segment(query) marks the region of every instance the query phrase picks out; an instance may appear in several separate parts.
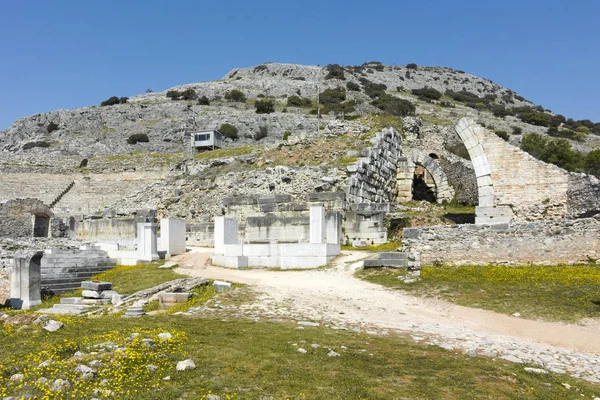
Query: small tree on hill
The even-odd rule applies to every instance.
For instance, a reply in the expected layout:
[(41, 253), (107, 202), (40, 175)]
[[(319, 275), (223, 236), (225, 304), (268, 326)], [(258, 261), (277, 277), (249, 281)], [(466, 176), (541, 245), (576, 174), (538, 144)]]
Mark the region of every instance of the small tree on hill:
[(238, 130), (234, 125), (226, 123), (224, 123), (219, 127), (218, 131), (224, 136), (233, 140), (237, 140), (238, 138)]
[(201, 105), (210, 105), (210, 101), (207, 96), (203, 96), (198, 99), (198, 104)]
[(246, 101), (246, 97), (244, 93), (239, 90), (235, 89), (232, 90), (225, 93), (224, 97), (227, 101), (234, 102), (244, 102)]
[(255, 102), (256, 112), (258, 114), (266, 114), (273, 113), (275, 110), (274, 104), (272, 100), (259, 100)]

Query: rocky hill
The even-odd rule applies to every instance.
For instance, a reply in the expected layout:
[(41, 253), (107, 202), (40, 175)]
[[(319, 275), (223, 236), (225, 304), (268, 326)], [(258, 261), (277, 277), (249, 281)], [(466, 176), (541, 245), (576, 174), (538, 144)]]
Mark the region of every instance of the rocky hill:
[[(468, 173), (471, 166), (451, 126), (462, 117), (471, 118), (516, 146), (521, 143), (523, 135), (529, 133), (566, 137), (573, 149), (586, 153), (600, 145), (600, 125), (585, 121), (571, 121), (533, 104), (514, 92), (488, 80), (448, 68), (415, 66), (386, 66), (376, 61), (361, 65), (344, 67), (335, 64), (325, 67), (272, 63), (232, 70), (220, 80), (183, 85), (161, 92), (150, 92), (126, 99), (115, 97), (96, 106), (38, 114), (15, 121), (9, 129), (0, 133), (0, 170), (18, 175), (0, 179), (7, 192), (25, 194), (18, 180), (31, 180), (31, 174), (54, 174), (60, 181), (53, 185), (52, 179), (44, 178), (45, 196), (54, 199), (70, 181), (81, 182), (74, 187), (85, 193), (86, 204), (77, 205), (73, 193), (55, 207), (65, 212), (113, 209), (123, 213), (142, 207), (158, 208), (164, 214), (183, 216), (192, 221), (206, 219), (219, 212), (222, 199), (226, 196), (277, 193), (289, 194), (300, 200), (308, 191), (342, 191), (346, 176), (346, 167), (356, 161), (362, 151), (370, 146), (373, 135), (386, 126), (392, 126), (404, 136), (403, 146), (429, 149), (442, 156), (442, 161), (457, 177)], [(202, 129), (217, 129), (228, 123), (238, 130), (226, 140), (226, 149), (197, 155), (191, 148), (188, 133)], [(123, 178), (129, 182), (119, 193), (108, 196), (93, 196), (93, 190), (115, 193), (115, 183), (123, 173), (137, 175), (137, 179)], [(474, 201), (473, 186), (456, 191), (457, 200), (468, 203)], [(136, 136), (142, 136), (148, 140), (131, 143)], [(39, 197), (32, 188), (32, 197)]]

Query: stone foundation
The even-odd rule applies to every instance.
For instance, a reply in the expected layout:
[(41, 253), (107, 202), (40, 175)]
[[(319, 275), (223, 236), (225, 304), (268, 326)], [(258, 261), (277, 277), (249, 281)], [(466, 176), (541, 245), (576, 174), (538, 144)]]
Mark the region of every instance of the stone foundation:
[(454, 264), (504, 263), (511, 264), (525, 263), (540, 264), (575, 263), (586, 262), (600, 258), (600, 221), (594, 218), (571, 220), (542, 221), (529, 223), (523, 222), (511, 222), (504, 230), (501, 225), (495, 226), (460, 225), (436, 226), (417, 228), (404, 228), (404, 251), (420, 253), (422, 263), (429, 264), (440, 262)]

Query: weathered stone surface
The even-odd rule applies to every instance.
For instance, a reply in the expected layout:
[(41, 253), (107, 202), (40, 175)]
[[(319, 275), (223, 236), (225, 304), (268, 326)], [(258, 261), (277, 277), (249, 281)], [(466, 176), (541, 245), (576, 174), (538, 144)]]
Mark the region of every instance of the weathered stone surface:
[(107, 290), (111, 290), (113, 286), (111, 282), (99, 282), (87, 281), (83, 281), (81, 284), (81, 288), (86, 289), (90, 289), (88, 290), (99, 292)]
[(45, 330), (49, 332), (55, 332), (57, 331), (64, 326), (64, 323), (60, 322), (61, 321), (49, 320), (44, 327)]
[(196, 367), (194, 362), (190, 359), (186, 359), (186, 360), (178, 362), (176, 366), (176, 370), (179, 371), (185, 371), (194, 370)]
[(233, 286), (232, 285), (230, 282), (221, 281), (215, 280), (213, 283), (213, 287), (216, 292), (222, 292), (231, 290)]
[(427, 263), (440, 262), (458, 264), (481, 263), (523, 263), (552, 264), (574, 262), (586, 262), (590, 259), (597, 259), (600, 255), (600, 221), (593, 218), (574, 220), (540, 221), (533, 223), (512, 222), (506, 230), (496, 230), (488, 226), (463, 225), (453, 226), (438, 226), (404, 229), (403, 251), (421, 254), (421, 262)]

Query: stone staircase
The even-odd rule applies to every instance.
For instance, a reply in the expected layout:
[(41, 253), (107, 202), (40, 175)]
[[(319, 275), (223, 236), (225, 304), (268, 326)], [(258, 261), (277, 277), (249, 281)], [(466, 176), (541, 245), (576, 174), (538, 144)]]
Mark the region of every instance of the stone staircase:
[(50, 208), (52, 208), (61, 200), (64, 195), (72, 189), (75, 184), (75, 181), (71, 181), (63, 191), (50, 203)]
[(95, 248), (89, 249), (65, 250), (52, 249), (50, 252), (45, 254), (42, 259), (41, 272), (41, 284), (43, 293), (58, 294), (78, 289), (83, 281), (89, 280), (93, 276), (109, 270), (115, 266), (115, 262), (109, 258), (106, 252)]

